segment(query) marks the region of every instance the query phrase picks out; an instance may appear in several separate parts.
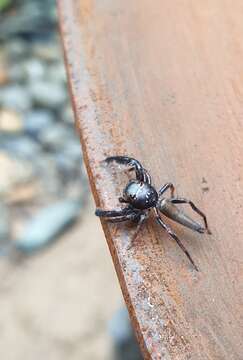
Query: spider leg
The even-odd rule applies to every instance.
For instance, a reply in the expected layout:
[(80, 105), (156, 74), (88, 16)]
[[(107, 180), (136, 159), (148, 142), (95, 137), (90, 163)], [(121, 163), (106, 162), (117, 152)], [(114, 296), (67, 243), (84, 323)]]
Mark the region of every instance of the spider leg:
[(149, 174), (148, 173), (143, 167), (139, 161), (133, 158), (132, 158), (125, 156), (110, 156), (112, 157), (107, 157), (104, 161), (107, 163), (109, 163), (113, 161), (117, 162), (119, 164), (126, 165), (131, 167), (131, 170), (135, 170), (137, 180), (144, 182), (151, 183), (151, 179)]
[(181, 249), (185, 254), (193, 266), (198, 272), (199, 270), (198, 268), (191, 257), (189, 253), (180, 240), (177, 236), (172, 230), (170, 227), (170, 226), (163, 222), (163, 221), (161, 218), (157, 209), (155, 209), (156, 217), (157, 222), (162, 226), (164, 230), (166, 230), (169, 235), (175, 240)]
[(97, 208), (95, 211), (95, 215), (101, 217), (105, 217), (109, 218), (109, 217), (113, 218), (114, 217), (118, 217), (127, 216), (136, 213), (136, 214), (139, 212), (133, 209), (129, 206), (122, 209), (112, 210), (104, 210)]
[(129, 250), (133, 247), (134, 243), (135, 240), (144, 222), (147, 218), (148, 216), (148, 212), (140, 214), (139, 220), (135, 231), (133, 235), (132, 236), (131, 242), (129, 246), (128, 245), (127, 250)]
[(150, 186), (152, 182), (151, 177), (147, 170), (144, 168), (143, 167), (144, 181), (144, 182), (149, 184)]
[(113, 217), (109, 217), (107, 220), (108, 222), (115, 223), (127, 221), (136, 221), (140, 218), (140, 214), (134, 213), (130, 213), (132, 214), (129, 214), (121, 216)]
[(118, 199), (120, 203), (130, 203), (122, 197), (118, 197), (120, 198)]
[(170, 189), (171, 193), (171, 197), (175, 196), (174, 195), (175, 188), (173, 184), (171, 183), (167, 183), (161, 187), (158, 192), (159, 197), (160, 196), (166, 191), (169, 189)]
[[(142, 169), (143, 175), (143, 182), (148, 183), (150, 186), (152, 182), (151, 177), (147, 170), (144, 168)], [(131, 171), (134, 171), (134, 167), (130, 167), (132, 168), (128, 169), (129, 173)]]
[(138, 221), (138, 223), (135, 232), (132, 237), (131, 244), (128, 248), (129, 250), (133, 245), (133, 243), (136, 238), (139, 231), (143, 223), (148, 216), (148, 212), (145, 213), (144, 211), (132, 209), (131, 207), (126, 207), (126, 208), (118, 210), (106, 210), (96, 209), (95, 214), (100, 217), (106, 217), (109, 222), (116, 223), (126, 221)]
[(177, 204), (189, 204), (193, 210), (197, 213), (202, 217), (204, 222), (205, 228), (208, 234), (211, 234), (211, 232), (209, 228), (208, 227), (207, 219), (205, 214), (199, 209), (197, 208), (193, 202), (184, 198), (172, 198), (171, 201), (172, 203)]

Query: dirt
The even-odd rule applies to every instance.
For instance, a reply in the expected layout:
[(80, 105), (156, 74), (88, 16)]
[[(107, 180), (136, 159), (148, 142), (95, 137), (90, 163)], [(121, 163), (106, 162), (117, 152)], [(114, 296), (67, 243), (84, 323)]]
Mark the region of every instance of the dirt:
[(86, 213), (77, 225), (59, 239), (50, 247), (40, 252), (36, 255), (20, 261), (11, 261), (6, 257), (0, 258), (0, 289), (1, 293), (0, 302), (0, 358), (11, 360), (31, 360), (46, 359), (57, 360), (95, 359), (100, 360), (112, 358), (112, 344), (110, 336), (107, 332), (107, 324), (116, 310), (122, 305), (122, 297), (106, 243), (100, 224), (99, 219), (94, 216), (94, 206), (91, 201)]

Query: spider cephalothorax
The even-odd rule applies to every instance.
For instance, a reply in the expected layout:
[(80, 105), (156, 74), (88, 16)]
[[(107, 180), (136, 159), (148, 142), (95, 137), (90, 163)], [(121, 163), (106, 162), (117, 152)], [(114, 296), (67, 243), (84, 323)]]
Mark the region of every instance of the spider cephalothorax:
[[(96, 215), (100, 217), (106, 217), (112, 222), (119, 222), (129, 220), (137, 221), (138, 225), (133, 238), (135, 238), (142, 224), (147, 217), (150, 210), (153, 209), (155, 212), (157, 222), (161, 225), (178, 244), (189, 259), (197, 271), (198, 269), (188, 252), (177, 236), (167, 224), (162, 219), (160, 213), (189, 228), (200, 233), (206, 232), (210, 234), (206, 217), (191, 201), (184, 198), (174, 197), (174, 185), (171, 183), (167, 183), (157, 192), (151, 183), (151, 177), (145, 168), (135, 159), (125, 156), (113, 156), (105, 159), (106, 164), (115, 161), (115, 162), (129, 166), (130, 170), (135, 170), (136, 175), (136, 179), (129, 181), (123, 192), (123, 196), (119, 198), (119, 201), (128, 205), (120, 210), (106, 210), (96, 209)], [(204, 226), (192, 219), (174, 204), (189, 204), (193, 210), (199, 214), (203, 218)], [(171, 195), (168, 199), (161, 196), (170, 188)]]
[(138, 180), (131, 180), (124, 189), (122, 198), (120, 198), (120, 202), (125, 202), (131, 204), (134, 208), (144, 210), (156, 206), (158, 200), (158, 196), (157, 192), (154, 187), (147, 183), (142, 182)]

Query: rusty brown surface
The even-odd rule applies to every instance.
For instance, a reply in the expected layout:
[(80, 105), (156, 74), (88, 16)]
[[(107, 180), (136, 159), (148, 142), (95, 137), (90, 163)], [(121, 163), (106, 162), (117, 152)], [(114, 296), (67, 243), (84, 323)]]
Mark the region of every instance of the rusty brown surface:
[(98, 205), (108, 209), (120, 206), (117, 200), (126, 181), (126, 174), (102, 166), (101, 162), (107, 155), (124, 154), (138, 158), (152, 174), (154, 183), (157, 187), (171, 180), (176, 186), (178, 195), (193, 199), (198, 206), (206, 212), (213, 235), (209, 236), (196, 234), (177, 225), (171, 224), (199, 266), (200, 272), (196, 273), (178, 248), (151, 218), (141, 231), (133, 248), (127, 251), (133, 229), (129, 224), (102, 224), (121, 286), (145, 359), (204, 359), (237, 360), (243, 358), (242, 303), (243, 266), (242, 253), (243, 245), (242, 214), (243, 190), (242, 182), (243, 64), (243, 3), (239, 0), (234, 1), (234, 6), (229, 0), (185, 1), (137, 0), (127, 3), (121, 0), (104, 1), (86, 0), (59, 0), (59, 14), (72, 100), (93, 194)]

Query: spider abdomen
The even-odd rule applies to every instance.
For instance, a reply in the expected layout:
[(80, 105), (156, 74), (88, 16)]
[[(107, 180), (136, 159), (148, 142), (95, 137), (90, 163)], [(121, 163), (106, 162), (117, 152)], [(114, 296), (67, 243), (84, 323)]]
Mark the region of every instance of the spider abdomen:
[(135, 208), (140, 209), (147, 209), (152, 207), (155, 206), (158, 200), (158, 196), (157, 192), (154, 187), (147, 183), (145, 183), (135, 180), (131, 180), (128, 184), (124, 190), (123, 194), (123, 198), (128, 202)]

